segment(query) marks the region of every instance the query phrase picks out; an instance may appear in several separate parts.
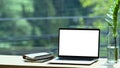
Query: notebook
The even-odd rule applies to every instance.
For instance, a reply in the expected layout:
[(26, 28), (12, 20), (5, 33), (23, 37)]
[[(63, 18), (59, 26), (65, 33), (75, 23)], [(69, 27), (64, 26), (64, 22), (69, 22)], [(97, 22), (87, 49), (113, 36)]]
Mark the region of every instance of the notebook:
[(59, 64), (57, 63), (62, 64), (91, 64), (97, 61), (99, 57), (100, 40), (100, 29), (89, 29), (73, 28), (59, 28), (59, 42), (58, 46), (59, 44), (58, 51), (58, 57), (57, 57), (54, 59), (48, 62), (50, 63), (54, 63), (57, 64), (55, 63)]

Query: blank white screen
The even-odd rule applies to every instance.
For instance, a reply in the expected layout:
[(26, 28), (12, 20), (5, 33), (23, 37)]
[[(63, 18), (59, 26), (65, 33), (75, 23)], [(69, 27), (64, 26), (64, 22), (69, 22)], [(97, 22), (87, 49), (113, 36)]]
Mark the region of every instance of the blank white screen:
[(94, 57), (98, 56), (98, 47), (99, 43), (98, 45), (99, 41), (99, 31), (97, 30), (60, 30), (59, 45), (59, 55), (70, 56), (96, 56)]

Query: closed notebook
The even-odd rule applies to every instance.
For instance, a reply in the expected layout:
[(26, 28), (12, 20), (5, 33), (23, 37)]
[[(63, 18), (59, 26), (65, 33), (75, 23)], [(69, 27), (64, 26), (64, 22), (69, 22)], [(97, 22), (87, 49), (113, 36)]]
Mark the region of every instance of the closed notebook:
[(23, 55), (23, 59), (25, 59), (25, 61), (41, 61), (41, 62), (52, 59), (54, 56), (52, 53), (42, 52), (40, 53), (38, 53), (26, 54)]

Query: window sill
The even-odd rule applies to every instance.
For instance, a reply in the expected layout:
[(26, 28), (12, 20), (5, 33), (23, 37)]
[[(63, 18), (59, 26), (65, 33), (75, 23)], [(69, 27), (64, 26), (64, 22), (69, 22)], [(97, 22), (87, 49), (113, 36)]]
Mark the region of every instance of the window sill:
[[(23, 58), (21, 57), (23, 56), (19, 56), (7, 55), (0, 55), (0, 68), (71, 68), (76, 67), (80, 68), (78, 67), (87, 68), (99, 68), (103, 67), (107, 68), (108, 66), (105, 65), (106, 61), (106, 59), (104, 58), (100, 58), (99, 61), (91, 65), (66, 65), (52, 64), (48, 64), (47, 62), (43, 63), (36, 63), (24, 62)], [(116, 68), (120, 67), (120, 62), (119, 62), (113, 66), (115, 67)]]

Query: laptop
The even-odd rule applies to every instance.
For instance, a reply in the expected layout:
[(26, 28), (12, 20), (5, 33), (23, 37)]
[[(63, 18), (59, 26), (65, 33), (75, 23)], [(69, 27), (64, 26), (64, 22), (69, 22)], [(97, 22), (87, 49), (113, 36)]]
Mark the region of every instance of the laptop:
[(59, 28), (59, 42), (58, 46), (59, 44), (58, 51), (58, 57), (57, 57), (54, 59), (50, 61), (49, 62), (49, 63), (60, 64), (91, 64), (97, 61), (99, 57), (100, 40), (100, 29), (89, 29), (73, 28)]

